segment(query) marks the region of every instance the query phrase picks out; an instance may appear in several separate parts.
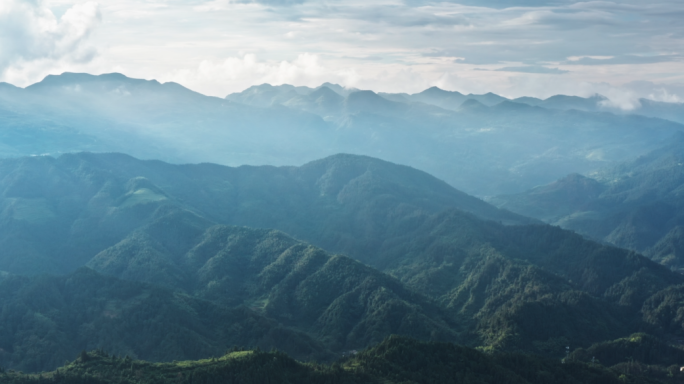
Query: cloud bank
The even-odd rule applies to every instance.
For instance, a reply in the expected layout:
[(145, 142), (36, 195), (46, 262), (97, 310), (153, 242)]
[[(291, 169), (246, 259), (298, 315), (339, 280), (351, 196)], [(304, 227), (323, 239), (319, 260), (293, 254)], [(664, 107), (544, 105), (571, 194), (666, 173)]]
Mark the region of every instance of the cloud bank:
[[(476, 93), (496, 92), (509, 97), (528, 96), (545, 97), (560, 93), (587, 96), (596, 92), (614, 94), (618, 104), (628, 108), (640, 97), (682, 100), (684, 93), (675, 85), (684, 83), (684, 5), (681, 1), (667, 0), (640, 1), (506, 0), (451, 0), (447, 1), (395, 0), (362, 1), (358, 0), (119, 0), (98, 5), (72, 0), (43, 0), (39, 2), (9, 0), (0, 7), (0, 34), (12, 43), (0, 53), (1, 79), (24, 87), (48, 74), (64, 71), (121, 72), (134, 77), (176, 81), (202, 93), (221, 96), (261, 83), (315, 85), (328, 81), (361, 88), (390, 92), (417, 92), (434, 85), (448, 89)], [(630, 85), (640, 82), (652, 83), (659, 91)], [(3, 20), (25, 20), (7, 25)], [(98, 47), (94, 58), (92, 47)]]
[(0, 4), (0, 75), (13, 67), (20, 67), (42, 61), (58, 62), (63, 61), (78, 63), (89, 62), (97, 52), (92, 47), (84, 44), (100, 21), (101, 17), (98, 4), (94, 2), (90, 2), (75, 4), (71, 7), (58, 19), (51, 10), (40, 1), (22, 0), (3, 0)]

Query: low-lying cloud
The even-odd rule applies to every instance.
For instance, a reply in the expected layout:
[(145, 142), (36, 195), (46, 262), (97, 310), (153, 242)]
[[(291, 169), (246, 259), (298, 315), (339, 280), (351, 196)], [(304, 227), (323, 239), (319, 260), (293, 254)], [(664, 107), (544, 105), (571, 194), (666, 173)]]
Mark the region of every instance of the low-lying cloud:
[(518, 67), (505, 67), (497, 69), (494, 71), (511, 72), (527, 73), (544, 74), (562, 74), (569, 73), (569, 70), (562, 70), (558, 68), (552, 68), (540, 66), (522, 66)]

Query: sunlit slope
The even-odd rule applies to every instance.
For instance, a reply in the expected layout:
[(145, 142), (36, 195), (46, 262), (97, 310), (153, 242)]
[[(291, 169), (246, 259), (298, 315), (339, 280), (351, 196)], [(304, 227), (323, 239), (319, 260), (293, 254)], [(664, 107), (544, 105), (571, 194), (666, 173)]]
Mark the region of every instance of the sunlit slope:
[[(161, 382), (196, 383), (225, 383), (258, 384), (275, 382), (311, 384), (338, 383), (342, 384), (361, 383), (406, 383), (429, 384), (435, 383), (530, 384), (563, 383), (571, 384), (674, 383), (681, 379), (681, 373), (673, 367), (645, 366), (638, 363), (610, 368), (580, 360), (569, 360), (564, 363), (557, 359), (516, 354), (487, 354), (465, 347), (444, 343), (422, 343), (414, 340), (393, 336), (374, 347), (332, 365), (302, 364), (281, 352), (271, 351), (233, 349), (220, 356), (210, 359), (169, 363), (155, 363), (110, 355), (103, 351), (84, 352), (75, 360), (54, 371), (39, 375), (43, 383), (77, 384), (86, 382), (97, 384), (152, 384)], [(34, 382), (38, 375), (29, 376), (15, 372), (0, 372), (0, 378), (7, 384), (26, 384)]]

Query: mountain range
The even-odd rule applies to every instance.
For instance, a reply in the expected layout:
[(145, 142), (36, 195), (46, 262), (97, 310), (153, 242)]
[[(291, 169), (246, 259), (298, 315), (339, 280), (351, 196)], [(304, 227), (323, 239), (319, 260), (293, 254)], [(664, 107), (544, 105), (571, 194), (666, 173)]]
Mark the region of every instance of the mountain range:
[[(559, 96), (542, 101), (529, 99), (509, 100), (494, 94), (468, 95), (431, 88), (415, 95), (379, 94), (365, 90), (346, 89), (333, 84), (325, 84), (316, 88), (262, 85), (222, 98), (204, 96), (174, 83), (130, 79), (120, 74), (92, 75), (67, 73), (50, 77), (23, 89), (6, 84), (0, 87), (0, 123), (5, 127), (0, 138), (0, 156), (7, 157), (78, 152), (122, 152), (144, 159), (157, 159), (177, 163), (210, 162), (234, 166), (246, 164), (297, 165), (338, 153), (349, 153), (376, 157), (424, 170), (471, 194), (482, 196), (516, 193), (550, 182), (572, 172), (585, 174), (644, 155), (684, 128), (671, 113), (651, 113), (648, 117), (599, 108), (580, 108), (581, 104), (601, 104), (600, 97), (585, 99)], [(659, 110), (678, 110), (679, 104), (652, 104)]]
[[(0, 269), (6, 270), (0, 289), (12, 306), (6, 313), (2, 365), (31, 371), (54, 369), (61, 362), (47, 357), (63, 344), (62, 355), (72, 355), (80, 349), (101, 348), (149, 360), (192, 359), (235, 343), (282, 349), (299, 358), (326, 360), (347, 350), (370, 346), (395, 333), (424, 340), (448, 340), (492, 351), (522, 351), (562, 357), (565, 345), (587, 348), (641, 331), (663, 341), (680, 335), (682, 320), (671, 308), (679, 299), (684, 277), (638, 254), (587, 240), (576, 234), (496, 208), (421, 171), (364, 156), (336, 155), (297, 167), (230, 167), (211, 164), (181, 165), (139, 160), (126, 155), (85, 153), (12, 159), (0, 161), (1, 252)], [(136, 345), (148, 325), (177, 330), (164, 342)], [(158, 308), (163, 317), (145, 317), (145, 308)], [(110, 337), (125, 331), (131, 338)], [(53, 295), (38, 299), (44, 289)], [(45, 272), (65, 277), (44, 277)]]
[(389, 94), (325, 84), (315, 88), (263, 84), (223, 98), (202, 95), (174, 83), (132, 79), (120, 74), (93, 75), (65, 73), (24, 88), (0, 84), (0, 379), (9, 383), (207, 383), (224, 382), (401, 383), (462, 382), (493, 383), (673, 383), (681, 381), (684, 331), (684, 212), (681, 203), (684, 190), (684, 131), (682, 105), (644, 100), (631, 113), (615, 109), (604, 96), (508, 99), (494, 94), (474, 95), (431, 88), (417, 94)]
[(601, 170), (588, 176), (573, 174), (553, 183), (535, 188), (521, 194), (500, 196), (490, 200), (498, 206), (576, 231), (582, 235), (622, 247), (636, 250), (676, 270), (684, 270), (684, 255), (682, 246), (684, 219), (684, 209), (682, 202), (684, 187), (684, 135), (678, 134), (670, 140), (668, 144), (636, 159), (619, 165)]

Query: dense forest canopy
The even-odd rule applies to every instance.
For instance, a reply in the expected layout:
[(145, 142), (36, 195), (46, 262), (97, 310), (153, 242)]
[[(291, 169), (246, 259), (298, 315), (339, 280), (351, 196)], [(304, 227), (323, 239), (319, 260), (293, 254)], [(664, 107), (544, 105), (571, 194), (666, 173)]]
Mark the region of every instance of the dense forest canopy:
[[(361, 156), (338, 155), (298, 167), (227, 167), (209, 164), (179, 166), (156, 161), (142, 161), (121, 154), (81, 154), (0, 161), (2, 269), (7, 270), (0, 283), (0, 294), (3, 298), (0, 366), (30, 372), (53, 370), (83, 350), (101, 349), (111, 353), (152, 361), (200, 359), (236, 344), (248, 347), (277, 348), (302, 361), (332, 362), (348, 350), (362, 350), (395, 333), (427, 341), (450, 341), (490, 352), (515, 351), (563, 358), (566, 346), (589, 351), (638, 332), (665, 346), (681, 332), (683, 323), (675, 310), (684, 277), (636, 253), (594, 242), (578, 235), (489, 205), (417, 170)], [(622, 359), (608, 360), (613, 366), (631, 361), (627, 353)], [(657, 360), (654, 364), (665, 367), (673, 361)]]

